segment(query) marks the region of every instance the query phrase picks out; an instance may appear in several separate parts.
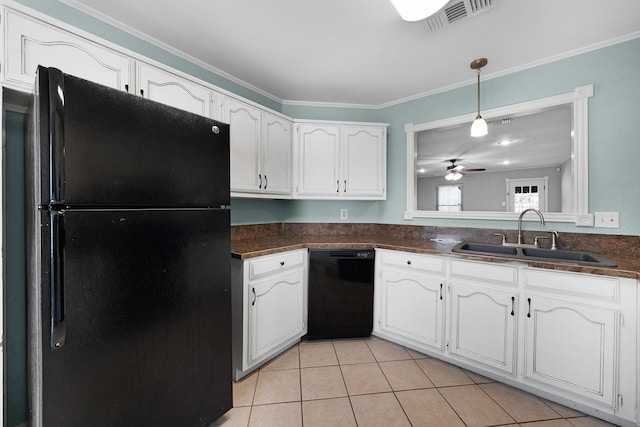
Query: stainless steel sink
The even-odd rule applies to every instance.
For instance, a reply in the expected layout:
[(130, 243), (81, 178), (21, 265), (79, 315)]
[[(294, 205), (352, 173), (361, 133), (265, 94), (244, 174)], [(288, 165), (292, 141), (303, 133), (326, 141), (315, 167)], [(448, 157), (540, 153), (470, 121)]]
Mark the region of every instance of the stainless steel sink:
[(577, 264), (607, 267), (616, 267), (616, 265), (608, 260), (596, 254), (581, 251), (555, 250), (539, 248), (534, 248), (507, 246), (482, 243), (463, 242), (453, 247), (452, 252), (503, 257), (521, 260), (532, 260), (573, 263)]

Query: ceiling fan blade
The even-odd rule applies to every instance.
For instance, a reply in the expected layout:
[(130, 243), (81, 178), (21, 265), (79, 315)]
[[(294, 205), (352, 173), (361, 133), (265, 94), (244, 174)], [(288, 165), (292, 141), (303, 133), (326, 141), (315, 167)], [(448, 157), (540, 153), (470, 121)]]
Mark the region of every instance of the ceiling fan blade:
[(486, 171), (486, 169), (484, 168), (465, 168), (460, 172), (477, 172)]

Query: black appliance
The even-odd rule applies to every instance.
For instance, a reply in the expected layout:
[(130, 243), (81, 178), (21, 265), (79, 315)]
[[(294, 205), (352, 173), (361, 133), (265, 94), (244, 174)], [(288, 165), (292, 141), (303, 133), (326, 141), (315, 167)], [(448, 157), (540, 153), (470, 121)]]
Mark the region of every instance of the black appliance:
[(28, 347), (30, 426), (202, 426), (210, 424), (232, 407), (230, 260), (229, 126), (62, 73), (56, 69), (39, 67), (27, 131), (26, 165), (28, 256)]
[(365, 337), (371, 335), (373, 321), (374, 269), (375, 251), (371, 249), (310, 249), (308, 289), (308, 326), (307, 339), (319, 339)]

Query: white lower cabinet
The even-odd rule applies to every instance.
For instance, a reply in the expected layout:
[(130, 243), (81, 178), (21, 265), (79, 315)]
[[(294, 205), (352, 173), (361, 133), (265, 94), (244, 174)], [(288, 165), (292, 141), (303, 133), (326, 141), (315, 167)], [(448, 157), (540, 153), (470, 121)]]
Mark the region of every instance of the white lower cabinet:
[(234, 377), (237, 381), (294, 344), (306, 333), (307, 305), (307, 272), (308, 252), (306, 249), (285, 252), (243, 260), (232, 259), (233, 349), (233, 361)]
[(440, 257), (381, 250), (376, 250), (377, 269), (374, 314), (374, 333), (418, 350), (430, 349), (443, 352), (444, 347), (445, 267), (445, 259)]
[(514, 307), (516, 303), (516, 292), (490, 288), (482, 285), (472, 285), (453, 281), (451, 285), (451, 302), (450, 331), (448, 342), (448, 350), (451, 354), (490, 366), (510, 374), (515, 374), (516, 322)]
[(557, 298), (528, 294), (527, 299), (527, 315), (525, 331), (525, 377), (605, 404), (611, 407), (615, 407), (616, 353), (616, 343), (618, 310), (600, 307)]
[[(640, 340), (638, 324), (638, 280), (531, 267), (518, 263), (495, 263), (377, 249), (374, 324), (375, 335), (439, 358), (614, 423), (625, 425), (638, 425), (640, 405), (637, 389), (639, 372), (638, 347)], [(438, 291), (443, 282), (444, 294)]]
[(516, 307), (518, 298), (517, 277), (517, 267), (471, 261), (451, 260), (449, 270), (450, 308), (450, 320), (448, 342), (448, 350), (451, 355), (489, 366), (512, 375), (515, 374), (517, 332)]

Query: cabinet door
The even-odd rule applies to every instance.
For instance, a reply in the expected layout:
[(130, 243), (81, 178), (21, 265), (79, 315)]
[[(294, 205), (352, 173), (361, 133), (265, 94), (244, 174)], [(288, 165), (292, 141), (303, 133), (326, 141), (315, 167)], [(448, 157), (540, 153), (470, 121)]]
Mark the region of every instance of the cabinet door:
[(144, 63), (139, 63), (137, 72), (138, 94), (146, 98), (187, 111), (207, 117), (210, 117), (210, 89)]
[(301, 337), (304, 329), (304, 269), (298, 269), (259, 281), (249, 283), (249, 338), (249, 366), (256, 362), (271, 355), (289, 340)]
[(342, 183), (345, 195), (357, 197), (381, 197), (385, 195), (386, 172), (386, 130), (380, 127), (362, 126), (345, 126), (342, 130)]
[(525, 320), (525, 358), (526, 362), (525, 373), (526, 379), (544, 383), (594, 400), (615, 407), (616, 401), (615, 380), (616, 376), (615, 371), (617, 340), (618, 310), (589, 305), (548, 297), (527, 294), (525, 302), (526, 315)]
[(224, 121), (230, 124), (231, 191), (242, 192), (257, 192), (262, 190), (263, 184), (263, 178), (260, 171), (261, 167), (260, 160), (261, 152), (260, 148), (261, 136), (261, 111), (249, 105), (228, 97), (224, 100)]
[(322, 196), (339, 197), (344, 188), (340, 183), (339, 170), (339, 156), (340, 128), (336, 126), (302, 125), (298, 125), (298, 148), (299, 152), (297, 193), (301, 196)]
[(444, 278), (437, 278), (401, 270), (386, 269), (382, 271), (379, 291), (380, 295), (380, 313), (377, 327), (382, 331), (407, 339), (416, 343), (420, 346), (425, 345), (439, 350), (443, 350), (444, 308)]
[(291, 122), (270, 114), (263, 112), (262, 119), (263, 130), (262, 147), (262, 169), (264, 182), (263, 189), (265, 193), (276, 194), (291, 194), (291, 174), (292, 135), (291, 132), (292, 126)]
[(37, 66), (55, 67), (66, 73), (110, 87), (122, 90), (127, 90), (130, 80), (130, 68), (133, 60), (124, 55), (34, 19), (23, 16), (12, 11), (7, 11), (6, 34), (3, 67), (5, 80), (12, 83), (16, 83), (23, 87), (33, 88)]
[(515, 315), (517, 300), (516, 293), (458, 282), (453, 282), (451, 286), (451, 310), (449, 348), (450, 353), (493, 367), (511, 374), (515, 374), (515, 344), (516, 340)]

